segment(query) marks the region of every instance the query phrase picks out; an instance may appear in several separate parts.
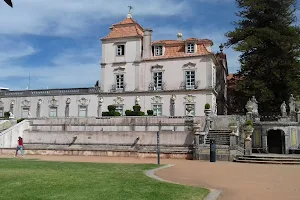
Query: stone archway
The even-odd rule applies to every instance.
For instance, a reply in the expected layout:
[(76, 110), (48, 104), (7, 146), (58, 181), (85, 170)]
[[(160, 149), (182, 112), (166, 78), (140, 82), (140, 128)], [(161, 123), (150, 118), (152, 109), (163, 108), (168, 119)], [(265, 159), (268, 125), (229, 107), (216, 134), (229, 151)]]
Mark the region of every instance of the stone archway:
[(267, 131), (267, 145), (268, 153), (283, 154), (285, 154), (285, 136), (284, 131), (283, 131), (279, 129), (276, 130), (272, 129)]

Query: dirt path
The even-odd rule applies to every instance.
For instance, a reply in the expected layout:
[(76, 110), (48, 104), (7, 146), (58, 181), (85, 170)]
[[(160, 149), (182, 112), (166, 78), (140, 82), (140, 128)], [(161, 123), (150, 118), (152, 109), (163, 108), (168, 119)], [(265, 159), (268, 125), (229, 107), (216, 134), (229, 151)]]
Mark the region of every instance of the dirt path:
[[(271, 165), (245, 164), (226, 162), (220, 162), (212, 163), (205, 161), (175, 160), (167, 159), (162, 159), (161, 164), (175, 164), (174, 167), (163, 169), (157, 172), (156, 175), (164, 179), (179, 183), (196, 186), (210, 188), (218, 189), (223, 191), (220, 200), (261, 200), (265, 199), (270, 200), (299, 200), (300, 192), (300, 188), (298, 185), (300, 181), (300, 166), (292, 165)], [(156, 159), (144, 159), (121, 157), (105, 157), (83, 156), (25, 156), (29, 159), (35, 159), (59, 161), (86, 162), (98, 162), (121, 163), (156, 163)]]

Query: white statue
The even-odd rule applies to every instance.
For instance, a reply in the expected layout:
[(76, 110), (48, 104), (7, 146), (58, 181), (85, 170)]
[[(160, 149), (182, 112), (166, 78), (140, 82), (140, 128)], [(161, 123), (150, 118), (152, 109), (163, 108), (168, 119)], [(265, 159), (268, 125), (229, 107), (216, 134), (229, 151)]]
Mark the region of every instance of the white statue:
[(138, 96), (136, 96), (135, 103), (135, 105), (140, 105), (140, 97)]
[(253, 104), (251, 100), (249, 99), (245, 107), (245, 108), (248, 110), (246, 111), (251, 113), (253, 110)]
[(253, 109), (252, 112), (254, 116), (258, 116), (258, 103), (255, 97), (256, 96), (252, 96), (251, 102), (252, 102)]
[(10, 116), (8, 117), (12, 119), (15, 118), (12, 112), (9, 112)]
[(28, 118), (31, 118), (31, 112), (29, 110), (28, 114)]
[(282, 117), (286, 117), (287, 113), (286, 112), (286, 105), (285, 100), (281, 105), (280, 110), (281, 108)]
[(290, 111), (290, 115), (295, 112), (295, 97), (294, 99), (293, 95), (292, 93), (289, 99), (289, 105)]

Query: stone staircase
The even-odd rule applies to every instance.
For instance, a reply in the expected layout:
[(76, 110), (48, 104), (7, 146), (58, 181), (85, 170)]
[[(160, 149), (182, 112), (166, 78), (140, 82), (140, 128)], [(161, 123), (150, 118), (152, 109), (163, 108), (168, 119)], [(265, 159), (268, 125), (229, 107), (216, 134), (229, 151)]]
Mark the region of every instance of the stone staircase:
[(290, 155), (286, 155), (278, 154), (279, 155), (273, 154), (252, 154), (254, 155), (250, 155), (236, 156), (236, 160), (235, 158), (234, 162), (242, 163), (246, 163), (265, 164), (277, 164), (296, 165), (300, 165), (300, 155), (293, 155), (295, 154)]
[(210, 130), (206, 138), (205, 142), (206, 144), (210, 144), (210, 140), (212, 139), (215, 140), (216, 144), (219, 145), (230, 145), (230, 135), (231, 131), (229, 130)]

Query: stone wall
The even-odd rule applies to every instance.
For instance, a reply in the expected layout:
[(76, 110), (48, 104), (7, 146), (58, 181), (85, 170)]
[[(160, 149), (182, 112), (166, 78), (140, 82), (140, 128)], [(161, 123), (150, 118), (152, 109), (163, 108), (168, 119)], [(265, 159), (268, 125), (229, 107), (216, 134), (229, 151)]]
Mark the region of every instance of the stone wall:
[(17, 144), (17, 141), (19, 136), (23, 137), (23, 135), (24, 131), (29, 129), (30, 125), (29, 121), (27, 120), (25, 120), (21, 122), (4, 131), (0, 133), (0, 148), (16, 148)]

